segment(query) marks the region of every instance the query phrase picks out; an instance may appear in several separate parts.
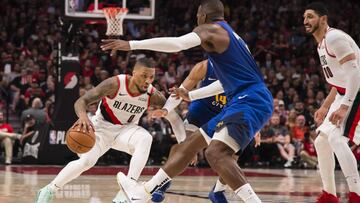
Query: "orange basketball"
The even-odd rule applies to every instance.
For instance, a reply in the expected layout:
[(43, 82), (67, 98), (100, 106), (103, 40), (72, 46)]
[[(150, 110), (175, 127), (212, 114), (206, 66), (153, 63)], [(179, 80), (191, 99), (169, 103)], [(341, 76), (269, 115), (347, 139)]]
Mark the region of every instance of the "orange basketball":
[(71, 127), (67, 132), (66, 136), (66, 140), (67, 146), (72, 152), (79, 154), (85, 153), (89, 151), (94, 145), (95, 143), (95, 135), (93, 131), (90, 131), (90, 133), (84, 132), (83, 133), (82, 128), (79, 132), (77, 127)]

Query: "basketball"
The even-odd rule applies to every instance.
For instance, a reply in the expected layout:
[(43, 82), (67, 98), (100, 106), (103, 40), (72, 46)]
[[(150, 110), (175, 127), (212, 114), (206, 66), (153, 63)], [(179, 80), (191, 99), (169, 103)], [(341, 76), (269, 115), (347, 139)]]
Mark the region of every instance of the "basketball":
[(95, 136), (94, 132), (90, 131), (90, 133), (85, 132), (81, 131), (78, 131), (76, 127), (71, 127), (67, 132), (66, 136), (66, 140), (67, 146), (72, 152), (79, 154), (85, 153), (87, 152), (94, 146), (95, 142)]

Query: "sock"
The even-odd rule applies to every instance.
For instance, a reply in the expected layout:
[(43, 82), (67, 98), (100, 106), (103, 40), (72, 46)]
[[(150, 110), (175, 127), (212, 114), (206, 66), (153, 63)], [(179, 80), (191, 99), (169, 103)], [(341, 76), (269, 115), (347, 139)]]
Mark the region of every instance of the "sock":
[(144, 186), (147, 192), (149, 192), (151, 194), (166, 183), (171, 180), (171, 179), (161, 167), (159, 170), (149, 181), (145, 182)]
[(358, 194), (360, 194), (360, 181), (359, 174), (357, 168), (357, 163), (355, 157), (347, 143), (348, 142), (346, 138), (340, 135), (340, 133), (336, 131), (335, 131), (329, 135), (329, 142), (338, 160), (344, 175), (348, 184), (349, 190)]
[(335, 159), (334, 154), (332, 150), (326, 135), (324, 133), (320, 133), (317, 137), (314, 142), (318, 157), (318, 162), (319, 170), (321, 177), (323, 185), (323, 190), (335, 196), (336, 196), (335, 175), (334, 177), (335, 163)]
[(254, 191), (253, 190), (249, 183), (246, 184), (235, 190), (235, 194), (241, 198), (245, 203), (261, 203), (261, 201)]
[(134, 152), (132, 153), (132, 157), (130, 161), (128, 174), (126, 175), (130, 178), (134, 180), (138, 180), (140, 176), (142, 171), (146, 164), (148, 159), (151, 147), (152, 142), (152, 138), (150, 134), (146, 131), (143, 129), (138, 129), (134, 134), (129, 140), (129, 144), (134, 148)]
[(52, 190), (54, 192), (58, 191), (59, 189), (60, 191), (60, 187), (59, 187), (55, 184), (53, 183), (51, 183), (48, 185), (51, 191)]
[(225, 185), (221, 183), (219, 179), (218, 179), (216, 183), (214, 188), (214, 192), (217, 192), (226, 190), (226, 185), (227, 187), (226, 183)]

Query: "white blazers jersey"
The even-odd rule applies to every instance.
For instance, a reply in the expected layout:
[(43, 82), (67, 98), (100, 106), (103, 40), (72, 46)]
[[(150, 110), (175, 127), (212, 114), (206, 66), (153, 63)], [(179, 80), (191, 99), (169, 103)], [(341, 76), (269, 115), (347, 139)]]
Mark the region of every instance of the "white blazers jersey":
[(101, 101), (96, 112), (96, 116), (101, 116), (107, 121), (113, 124), (123, 125), (133, 123), (138, 124), (139, 120), (143, 114), (148, 108), (150, 104), (150, 98), (153, 93), (155, 89), (152, 85), (149, 85), (146, 93), (138, 95), (134, 95), (130, 93), (128, 88), (129, 82), (129, 75), (117, 75), (118, 89), (117, 94), (112, 97), (104, 97)]
[[(344, 41), (348, 42), (353, 50), (358, 60), (360, 57), (360, 51), (357, 45), (353, 39), (349, 35), (342, 31), (337, 29), (332, 28), (328, 28), (323, 40), (318, 46), (317, 50), (319, 55), (322, 68), (327, 82), (338, 90), (338, 93), (342, 95), (345, 94), (346, 80), (345, 74), (347, 74), (346, 70), (342, 69), (339, 62), (344, 56), (341, 58), (336, 58), (335, 54), (332, 52), (331, 48), (330, 40), (335, 38), (339, 39), (339, 37), (344, 39)], [(360, 64), (359, 59), (357, 64)]]

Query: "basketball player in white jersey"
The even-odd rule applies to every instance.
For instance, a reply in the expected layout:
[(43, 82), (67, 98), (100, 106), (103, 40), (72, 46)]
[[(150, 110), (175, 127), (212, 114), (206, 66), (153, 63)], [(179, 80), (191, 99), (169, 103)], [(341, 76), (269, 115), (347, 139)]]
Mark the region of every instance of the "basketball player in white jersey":
[[(120, 75), (107, 79), (78, 99), (74, 105), (75, 111), (79, 118), (77, 122), (78, 126), (78, 130), (89, 131), (94, 131), (96, 136), (96, 141), (94, 147), (88, 152), (80, 155), (80, 158), (67, 164), (50, 184), (41, 189), (38, 193), (36, 203), (46, 203), (51, 202), (54, 197), (56, 191), (60, 189), (67, 183), (79, 176), (80, 174), (94, 166), (99, 158), (111, 148), (128, 153), (132, 156), (129, 167), (128, 177), (135, 180), (138, 179), (147, 161), (149, 155), (152, 142), (152, 137), (148, 131), (138, 125), (140, 118), (150, 105), (162, 107), (166, 100), (164, 96), (151, 85), (155, 76), (155, 67), (151, 60), (146, 58), (141, 58), (135, 64), (132, 76), (126, 75)], [(173, 111), (171, 115), (166, 117), (170, 122), (178, 141), (185, 139), (185, 130), (180, 117)], [(87, 105), (100, 101), (96, 115), (90, 120), (86, 113), (86, 109)]]
[(360, 117), (360, 95), (359, 91), (360, 85), (360, 52), (359, 48), (351, 37), (347, 34), (340, 30), (328, 27), (328, 11), (322, 3), (316, 2), (308, 5), (304, 13), (304, 25), (307, 33), (311, 33), (314, 37), (318, 44), (317, 50), (319, 55), (322, 68), (327, 81), (332, 87), (330, 92), (323, 104), (315, 113), (314, 118), (316, 123), (320, 124), (317, 130), (318, 135), (315, 141), (315, 146), (318, 156), (320, 173), (323, 185), (323, 194), (318, 198), (317, 203), (336, 203), (341, 201), (336, 196), (336, 191), (334, 174), (335, 164), (334, 153), (335, 153), (345, 177), (350, 191), (349, 196), (349, 203), (360, 203), (360, 183), (359, 174), (357, 170), (357, 162), (348, 144), (348, 140), (358, 145), (360, 142), (360, 128), (358, 124)]

